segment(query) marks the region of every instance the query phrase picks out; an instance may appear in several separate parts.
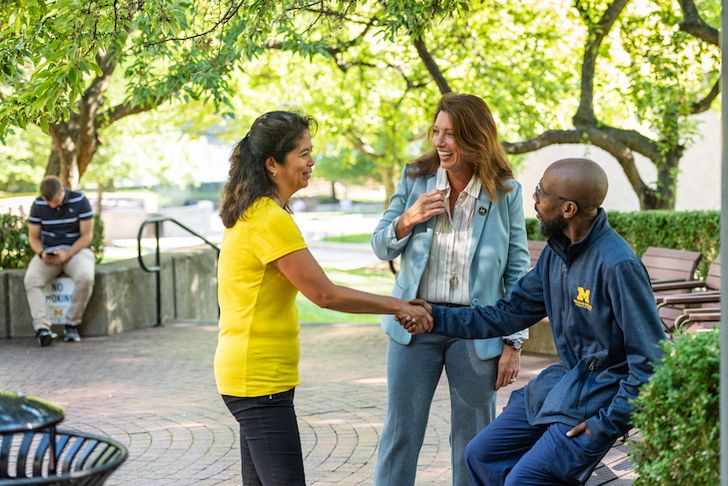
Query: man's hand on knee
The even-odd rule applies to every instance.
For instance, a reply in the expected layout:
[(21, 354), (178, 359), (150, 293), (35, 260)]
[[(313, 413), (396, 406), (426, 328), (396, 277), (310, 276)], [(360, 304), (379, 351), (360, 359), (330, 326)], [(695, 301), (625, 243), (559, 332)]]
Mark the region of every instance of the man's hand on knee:
[(567, 437), (575, 437), (585, 432), (588, 436), (592, 436), (592, 433), (588, 428), (585, 421), (570, 429), (567, 433)]

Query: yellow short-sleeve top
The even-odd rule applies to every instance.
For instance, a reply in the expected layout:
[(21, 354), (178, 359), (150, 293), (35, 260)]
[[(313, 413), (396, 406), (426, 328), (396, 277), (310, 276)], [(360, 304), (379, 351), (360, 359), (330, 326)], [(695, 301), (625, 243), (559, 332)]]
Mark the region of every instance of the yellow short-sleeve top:
[(219, 333), (213, 369), (220, 394), (245, 397), (261, 396), (285, 391), (299, 385), (298, 365), (300, 352), (298, 335), (300, 330), (295, 299), (298, 291), (272, 262), (294, 251), (305, 248), (306, 244), (291, 215), (269, 198), (263, 197), (246, 210), (245, 215), (231, 228), (225, 229), (218, 265), (218, 297), (220, 308)]

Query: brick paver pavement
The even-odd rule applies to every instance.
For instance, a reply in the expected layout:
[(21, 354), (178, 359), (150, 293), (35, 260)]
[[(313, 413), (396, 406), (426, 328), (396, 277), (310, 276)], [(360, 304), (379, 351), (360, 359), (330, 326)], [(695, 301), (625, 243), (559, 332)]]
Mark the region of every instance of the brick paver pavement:
[[(78, 344), (58, 342), (47, 348), (39, 348), (32, 339), (0, 340), (0, 387), (44, 398), (65, 408), (66, 418), (61, 427), (110, 436), (129, 447), (129, 459), (109, 478), (108, 485), (240, 485), (240, 473), (237, 425), (216, 392), (212, 371), (217, 328), (214, 324), (179, 323), (107, 337), (85, 338)], [(300, 425), (308, 485), (349, 485), (372, 484), (377, 443), (386, 405), (385, 358), (386, 339), (377, 325), (303, 325), (301, 335), (302, 358), (300, 367), (302, 382), (296, 393), (296, 408)], [(428, 429), (418, 465), (417, 485), (446, 485), (450, 483), (449, 400), (444, 375), (433, 400)], [(515, 389), (553, 361), (552, 357), (524, 356), (522, 370)], [(508, 393), (499, 393), (498, 412), (506, 402)]]

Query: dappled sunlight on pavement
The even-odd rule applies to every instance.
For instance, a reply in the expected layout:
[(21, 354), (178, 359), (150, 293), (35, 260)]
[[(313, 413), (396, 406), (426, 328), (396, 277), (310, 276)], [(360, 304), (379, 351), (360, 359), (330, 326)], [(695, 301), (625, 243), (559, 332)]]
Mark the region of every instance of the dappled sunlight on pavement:
[[(0, 340), (0, 387), (44, 398), (65, 408), (66, 418), (60, 427), (113, 437), (129, 447), (129, 458), (109, 480), (108, 485), (232, 485), (241, 484), (237, 425), (216, 392), (212, 369), (217, 326), (187, 323), (130, 332), (110, 337), (85, 338), (78, 345), (58, 342), (47, 348), (38, 348), (34, 339)], [(385, 357), (386, 339), (378, 325), (303, 325), (301, 332), (301, 386), (297, 389), (295, 401), (301, 432), (307, 479), (309, 485), (363, 485), (372, 483), (377, 443), (383, 422), (386, 403)], [(445, 485), (450, 483), (449, 402), (444, 375), (435, 394), (417, 473), (417, 485)], [(554, 358), (525, 356), (517, 387), (524, 383)], [(506, 403), (507, 393), (498, 393), (498, 411)]]

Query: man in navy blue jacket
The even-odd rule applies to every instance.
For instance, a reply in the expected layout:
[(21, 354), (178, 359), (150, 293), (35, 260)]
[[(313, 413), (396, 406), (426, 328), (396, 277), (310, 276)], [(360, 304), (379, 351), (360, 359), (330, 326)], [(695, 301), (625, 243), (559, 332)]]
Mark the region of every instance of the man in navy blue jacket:
[[(549, 166), (534, 193), (535, 208), (548, 244), (534, 268), (517, 283), (510, 295), (491, 306), (462, 308), (431, 307), (435, 323), (431, 332), (465, 338), (484, 338), (506, 335), (528, 327), (548, 315), (560, 362), (544, 370), (524, 388), (513, 392), (503, 413), (468, 444), (465, 455), (473, 485), (530, 485), (583, 484), (617, 438), (630, 429), (631, 401), (637, 396), (639, 387), (647, 381), (660, 354), (659, 342), (664, 336), (646, 270), (624, 239), (610, 228), (605, 211), (600, 207), (606, 195), (608, 184), (606, 174), (595, 162), (585, 159), (562, 159)], [(402, 323), (411, 333), (428, 331), (416, 323)]]

